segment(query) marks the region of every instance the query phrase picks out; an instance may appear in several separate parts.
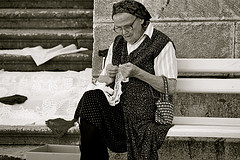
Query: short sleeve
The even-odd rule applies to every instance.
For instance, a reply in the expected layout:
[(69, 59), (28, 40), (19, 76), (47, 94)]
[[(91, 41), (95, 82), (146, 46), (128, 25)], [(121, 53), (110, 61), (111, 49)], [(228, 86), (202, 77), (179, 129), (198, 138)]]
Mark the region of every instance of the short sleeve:
[(172, 78), (177, 79), (177, 73), (178, 75), (177, 66), (177, 62), (175, 53), (175, 49), (172, 42), (168, 42), (165, 47), (164, 47), (160, 53), (154, 60), (154, 67), (155, 75), (158, 76), (164, 75), (165, 76), (168, 78)]

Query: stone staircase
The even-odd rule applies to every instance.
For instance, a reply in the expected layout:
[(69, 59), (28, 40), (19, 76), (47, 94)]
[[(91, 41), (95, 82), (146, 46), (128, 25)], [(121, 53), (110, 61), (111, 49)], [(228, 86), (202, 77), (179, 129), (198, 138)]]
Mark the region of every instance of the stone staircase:
[[(92, 44), (93, 40), (92, 21), (92, 16), (93, 2), (84, 0), (0, 0), (0, 49), (16, 49), (40, 45), (47, 48), (62, 44), (65, 46), (73, 43), (81, 47), (86, 47), (90, 50), (76, 54), (58, 56), (43, 65), (37, 67), (30, 56), (20, 56), (0, 55), (0, 69), (4, 69), (8, 71), (20, 71), (65, 70), (69, 69), (78, 71), (91, 66), (92, 62)], [(172, 0), (167, 8), (163, 9), (159, 1), (144, 1), (152, 12), (155, 19), (155, 25), (158, 29), (163, 30), (174, 40), (178, 49), (177, 57), (182, 58), (239, 58), (239, 35), (240, 27), (238, 7), (239, 1), (237, 0), (216, 1), (216, 4), (206, 0), (194, 1), (183, 1)], [(240, 140), (233, 138), (183, 137), (167, 137), (159, 153), (161, 158), (167, 160), (198, 160), (202, 159), (217, 160), (239, 160), (240, 154)], [(0, 160), (7, 159), (21, 160), (25, 159), (26, 152), (41, 145), (48, 144), (65, 144), (78, 145), (79, 141), (79, 130), (74, 128), (66, 135), (61, 138), (54, 137), (50, 129), (45, 126), (0, 126)], [(177, 95), (175, 103), (177, 116), (218, 117), (235, 118), (239, 117), (237, 95), (225, 94), (192, 94), (182, 93)], [(114, 36), (112, 31), (111, 16), (111, 2), (108, 0), (94, 2), (95, 18), (94, 41), (95, 55), (97, 55), (97, 51), (108, 47)], [(93, 68), (100, 69), (102, 59), (97, 56), (93, 56)], [(126, 153), (122, 154), (110, 153), (111, 159), (126, 160)], [(106, 37), (102, 42), (102, 34)], [(96, 76), (100, 72), (96, 70), (95, 72)], [(85, 23), (85, 19), (90, 23)]]
[(42, 0), (37, 1), (33, 0), (0, 0), (0, 49), (21, 49), (27, 47), (41, 46), (44, 48), (51, 48), (61, 44), (64, 46), (75, 44), (78, 48), (83, 47), (87, 48), (90, 50), (79, 53), (68, 55), (59, 56), (54, 58), (48, 62), (38, 67), (37, 68), (30, 56), (18, 56), (0, 55), (0, 68), (9, 71), (29, 71), (52, 70), (74, 70), (79, 71), (84, 69), (87, 67), (91, 67), (93, 42), (92, 20), (93, 16), (93, 1), (81, 0), (71, 0), (67, 1), (59, 0), (50, 0), (52, 1)]
[[(93, 0), (10, 0), (0, 0), (0, 50), (13, 49), (21, 49), (28, 47), (42, 46), (44, 48), (51, 48), (61, 44), (65, 47), (71, 44), (75, 44), (78, 48), (83, 47), (89, 50), (77, 53), (58, 56), (39, 66), (36, 65), (31, 56), (9, 55), (5, 54), (0, 56), (0, 70), (24, 72), (27, 71), (66, 71), (68, 70), (81, 71), (92, 66), (93, 34)], [(53, 136), (51, 132), (47, 127), (27, 129), (23, 126), (22, 129), (11, 129), (6, 126), (1, 126), (0, 139), (0, 160), (19, 159), (25, 159), (25, 153), (29, 150), (37, 146), (49, 143), (62, 144), (77, 144), (79, 141), (79, 132), (77, 131), (65, 136), (59, 139)]]

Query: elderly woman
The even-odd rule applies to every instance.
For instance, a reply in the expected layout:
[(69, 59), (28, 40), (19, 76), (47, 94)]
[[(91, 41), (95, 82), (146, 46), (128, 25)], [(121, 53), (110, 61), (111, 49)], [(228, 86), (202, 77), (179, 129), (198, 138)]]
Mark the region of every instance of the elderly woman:
[(162, 76), (167, 77), (170, 96), (175, 92), (177, 73), (175, 50), (173, 43), (169, 37), (154, 28), (150, 21), (151, 17), (148, 11), (141, 3), (131, 0), (124, 0), (113, 5), (113, 11), (112, 16), (114, 23), (114, 30), (118, 35), (110, 46), (102, 74), (99, 76), (98, 81), (111, 86), (114, 82), (117, 73), (121, 72), (123, 77), (129, 80), (126, 82), (122, 82), (122, 92), (119, 103), (114, 106), (110, 106), (106, 97), (102, 90), (94, 90), (88, 91), (84, 94), (79, 103), (75, 115), (76, 120), (80, 115), (81, 151), (81, 160), (105, 160), (109, 158), (107, 148), (114, 152), (122, 153), (127, 151), (128, 155), (128, 160), (158, 160), (158, 155), (157, 151), (161, 146), (171, 125), (162, 125), (156, 123), (154, 117), (156, 109), (156, 101), (164, 95), (164, 84)]

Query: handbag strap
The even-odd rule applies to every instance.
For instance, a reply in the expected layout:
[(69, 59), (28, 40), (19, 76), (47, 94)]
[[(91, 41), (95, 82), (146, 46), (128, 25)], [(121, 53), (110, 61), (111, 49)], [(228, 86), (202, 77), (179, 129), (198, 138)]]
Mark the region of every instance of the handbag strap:
[(168, 101), (168, 82), (166, 77), (164, 76), (162, 76), (164, 84), (165, 98), (166, 101)]
[[(168, 101), (169, 97), (168, 92), (168, 83), (167, 79), (164, 75), (160, 76), (163, 78), (164, 85), (164, 89), (165, 93), (164, 91), (164, 98), (163, 96), (164, 100), (164, 101)], [(152, 88), (149, 84), (150, 90), (154, 98), (158, 98), (160, 97), (155, 97), (153, 93), (153, 92)]]

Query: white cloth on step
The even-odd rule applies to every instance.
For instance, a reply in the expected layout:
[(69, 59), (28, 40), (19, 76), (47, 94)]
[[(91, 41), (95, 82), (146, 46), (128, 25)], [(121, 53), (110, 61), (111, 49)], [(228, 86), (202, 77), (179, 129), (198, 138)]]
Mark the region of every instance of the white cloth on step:
[(7, 72), (0, 69), (0, 97), (4, 97), (9, 96), (16, 94), (23, 95), (28, 98), (24, 103), (20, 104), (8, 105), (0, 102), (0, 125), (45, 125), (45, 121), (48, 119), (62, 118), (66, 120), (72, 120), (75, 111), (80, 99), (85, 92), (88, 86), (92, 81), (92, 68), (88, 68), (84, 70), (79, 72), (74, 71), (56, 72), (43, 71), (41, 72)]

